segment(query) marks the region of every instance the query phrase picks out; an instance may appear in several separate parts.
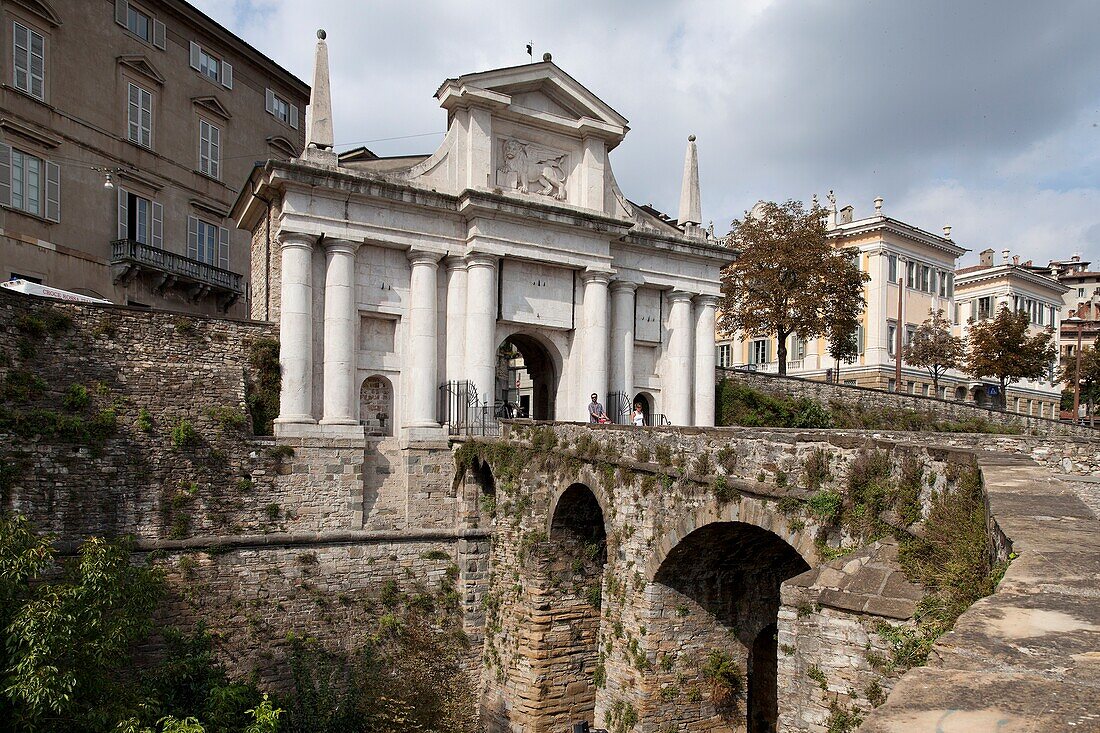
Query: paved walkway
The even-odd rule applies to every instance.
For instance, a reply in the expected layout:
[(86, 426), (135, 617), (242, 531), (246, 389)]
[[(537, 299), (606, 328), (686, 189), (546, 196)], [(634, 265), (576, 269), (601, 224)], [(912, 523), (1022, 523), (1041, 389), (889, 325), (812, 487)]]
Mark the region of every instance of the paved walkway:
[[(1085, 481), (1062, 482), (1027, 458), (988, 454), (979, 457), (993, 518), (1017, 555), (995, 593), (975, 604), (959, 618), (955, 628), (937, 642), (928, 666), (908, 671), (895, 686), (886, 704), (871, 713), (859, 733), (1046, 733), (1054, 731), (1100, 731), (1100, 521), (1082, 498), (1095, 508), (1100, 485)], [(1087, 486), (1086, 497), (1078, 495)]]

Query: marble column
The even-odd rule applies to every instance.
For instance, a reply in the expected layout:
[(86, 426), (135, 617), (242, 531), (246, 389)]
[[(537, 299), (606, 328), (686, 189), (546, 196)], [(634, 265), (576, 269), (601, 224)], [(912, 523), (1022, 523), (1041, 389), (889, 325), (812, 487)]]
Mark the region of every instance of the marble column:
[(465, 350), (466, 315), (468, 292), (467, 283), (468, 277), (466, 261), (460, 257), (447, 257), (444, 261), (446, 269), (446, 334), (445, 381), (454, 381), (466, 379)]
[(635, 308), (635, 292), (638, 284), (626, 281), (616, 280), (610, 284), (611, 296), (611, 344), (610, 391), (623, 391), (631, 402), (634, 396), (633, 382), (634, 372)]
[(311, 424), (316, 422), (312, 413), (313, 375), (312, 251), (316, 236), (285, 232), (278, 234), (281, 253), (280, 350), (281, 389), (280, 394), (280, 414), (275, 422), (281, 424)]
[[(888, 310), (891, 303), (898, 300), (894, 290), (892, 302), (889, 273), (889, 259), (887, 251), (883, 251), (875, 258), (871, 258), (872, 278), (868, 291), (868, 301), (865, 341), (866, 363), (874, 365), (888, 365), (892, 362), (887, 341), (887, 328)], [(898, 273), (904, 275), (904, 262), (898, 257)], [(835, 370), (836, 363), (830, 358), (829, 365)]]
[(474, 253), (467, 256), (467, 292), (465, 346), (466, 379), (470, 380), (476, 388), (482, 404), (492, 407), (494, 400), (497, 344), (495, 343), (497, 314), (497, 256), (481, 253)]
[(716, 356), (715, 333), (715, 316), (718, 297), (713, 295), (697, 295), (694, 300), (695, 310), (694, 409), (694, 425), (701, 427), (713, 427), (715, 422), (715, 366)]
[(408, 254), (411, 267), (409, 317), (407, 333), (404, 374), (407, 378), (407, 404), (405, 428), (436, 428), (440, 426), (437, 418), (438, 330), (437, 310), (438, 292), (438, 263), (441, 258), (440, 253), (413, 249)]
[(673, 425), (692, 426), (692, 412), (693, 362), (695, 335), (695, 326), (692, 316), (692, 294), (684, 291), (671, 291), (665, 299), (669, 304), (669, 329), (665, 359), (665, 368), (662, 377), (662, 400), (665, 415)]
[(357, 425), (356, 387), (357, 382), (358, 316), (356, 297), (355, 273), (356, 253), (361, 243), (347, 240), (325, 238), (323, 242), (326, 258), (323, 364), (323, 415), (321, 423), (327, 425)]
[[(598, 394), (602, 404), (608, 409), (608, 381), (609, 361), (608, 356), (609, 340), (608, 321), (609, 310), (608, 287), (611, 278), (609, 272), (587, 270), (581, 274), (583, 286), (583, 331), (580, 338), (583, 348), (581, 363), (583, 367), (582, 392), (586, 397), (593, 392)], [(587, 419), (587, 400), (580, 406), (584, 411), (584, 419)]]

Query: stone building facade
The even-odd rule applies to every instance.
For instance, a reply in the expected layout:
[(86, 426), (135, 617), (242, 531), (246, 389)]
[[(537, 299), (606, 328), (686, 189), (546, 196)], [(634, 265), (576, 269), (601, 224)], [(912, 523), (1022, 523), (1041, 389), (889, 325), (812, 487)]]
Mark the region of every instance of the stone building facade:
[(228, 219), (231, 205), (255, 160), (293, 157), (303, 149), (303, 125), (299, 114), (309, 98), (307, 85), (183, 0), (13, 0), (0, 7), (0, 110), (0, 279), (20, 278), (121, 304), (242, 317), (248, 315), (249, 241)]
[(240, 226), (254, 232), (255, 316), (280, 322), (283, 387), (279, 434), (363, 435), (363, 386), (383, 380), (393, 390), (391, 424), (405, 441), (441, 437), (441, 386), (462, 383), (462, 408), (475, 402), (491, 423), (498, 415), (497, 364), (502, 345), (511, 344), (521, 355), (532, 384), (531, 418), (587, 419), (588, 395), (619, 394), (678, 425), (713, 424), (714, 313), (720, 290), (720, 268), (733, 258), (699, 227), (697, 166), (692, 138), (685, 178), (688, 221), (678, 222), (631, 203), (618, 187), (607, 156), (627, 135), (627, 120), (549, 60), (447, 79), (435, 94), (448, 115), (448, 132), (439, 150), (429, 156), (381, 160), (362, 150), (338, 157), (333, 151), (327, 72), (327, 47), (320, 41), (307, 148), (302, 158), (258, 166), (233, 211)]

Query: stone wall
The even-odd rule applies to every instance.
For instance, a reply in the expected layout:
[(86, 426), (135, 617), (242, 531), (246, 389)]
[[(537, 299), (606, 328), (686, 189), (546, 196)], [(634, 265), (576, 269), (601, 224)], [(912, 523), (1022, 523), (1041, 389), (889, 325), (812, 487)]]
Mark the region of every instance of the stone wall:
[(827, 406), (833, 402), (858, 405), (871, 410), (887, 408), (913, 410), (921, 412), (934, 412), (937, 416), (961, 420), (984, 419), (993, 424), (1017, 427), (1025, 434), (1100, 437), (1100, 431), (1086, 426), (1007, 411), (992, 410), (967, 403), (941, 399), (934, 397), (906, 394), (850, 385), (841, 385), (795, 377), (719, 368), (716, 372), (718, 379), (727, 379), (773, 396), (811, 399)]
[[(404, 452), (394, 443), (254, 437), (246, 403), (251, 343), (276, 336), (273, 324), (214, 319), (122, 307), (66, 304), (0, 291), (0, 425), (9, 431), (0, 435), (0, 506), (27, 515), (39, 529), (56, 533), (63, 551), (72, 552), (86, 535), (135, 536), (138, 556), (148, 553), (169, 573), (169, 600), (159, 611), (160, 622), (190, 630), (200, 620), (218, 640), (218, 652), (233, 675), (256, 675), (267, 689), (288, 684), (288, 638), (313, 637), (332, 651), (349, 650), (374, 630), (380, 591), (392, 580), (395, 593), (444, 601), (460, 610), (485, 582), (488, 541), (453, 483), (453, 461), (448, 444)], [(480, 650), (474, 648), (466, 664), (475, 675)]]

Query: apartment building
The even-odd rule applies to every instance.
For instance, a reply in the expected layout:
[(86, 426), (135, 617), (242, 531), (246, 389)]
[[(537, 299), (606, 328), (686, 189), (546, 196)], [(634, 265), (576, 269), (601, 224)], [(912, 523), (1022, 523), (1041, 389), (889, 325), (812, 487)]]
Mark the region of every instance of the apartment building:
[[(1089, 271), (1090, 261), (1082, 260), (1080, 255), (1073, 255), (1069, 260), (1051, 261), (1046, 269), (1054, 277), (1067, 288), (1063, 296), (1060, 327), (1061, 355), (1063, 359), (1074, 356), (1080, 328), (1081, 343), (1084, 348), (1092, 347), (1100, 336), (1100, 271)], [(1080, 322), (1064, 322), (1070, 318), (1080, 318)]]
[[(872, 216), (856, 219), (851, 205), (828, 211), (827, 236), (836, 248), (848, 251), (860, 268), (870, 276), (864, 291), (867, 304), (857, 331), (858, 355), (854, 361), (837, 364), (828, 354), (826, 338), (807, 339), (795, 334), (788, 339), (788, 375), (821, 380), (836, 380), (842, 383), (987, 405), (991, 403), (990, 389), (996, 381), (973, 379), (954, 369), (940, 378), (937, 394), (927, 370), (901, 362), (899, 387), (897, 349), (899, 328), (903, 345), (910, 343), (922, 321), (941, 308), (958, 335), (965, 335), (968, 318), (988, 319), (1001, 304), (1030, 312), (1036, 330), (1055, 323), (1064, 286), (1017, 263), (993, 265), (992, 250), (982, 252), (979, 265), (956, 270), (956, 261), (969, 250), (952, 241), (947, 225), (937, 235), (882, 213), (883, 199), (877, 198)], [(767, 373), (778, 372), (776, 338), (761, 334), (747, 340), (735, 334), (717, 335), (718, 366), (742, 367)], [(1008, 408), (1028, 414), (1057, 418), (1060, 387), (1049, 379), (1016, 383), (1009, 388)]]
[[(976, 322), (992, 318), (1003, 307), (1028, 313), (1032, 332), (1058, 328), (1064, 297), (1071, 289), (1028, 263), (1021, 264), (1018, 257), (1010, 257), (1009, 250), (1002, 250), (1001, 261), (997, 264), (993, 248), (979, 252), (979, 264), (959, 269), (956, 273), (956, 330), (959, 335), (966, 336), (971, 319)], [(1007, 409), (1020, 413), (1050, 418), (1058, 418), (1062, 386), (1055, 381), (1056, 370), (1053, 362), (1044, 379), (1023, 380), (1008, 387)], [(980, 404), (984, 404), (993, 380), (969, 384), (969, 396)]]
[[(857, 333), (858, 355), (853, 362), (837, 365), (828, 354), (827, 339), (806, 338), (794, 333), (788, 340), (787, 374), (822, 380), (838, 378), (845, 384), (893, 390), (895, 386), (895, 351), (899, 324), (907, 341), (932, 310), (942, 308), (947, 315), (953, 312), (955, 261), (967, 251), (950, 239), (948, 226), (941, 237), (881, 213), (883, 200), (878, 198), (872, 216), (856, 219), (853, 206), (846, 206), (837, 211), (834, 205), (828, 213), (827, 236), (833, 246), (849, 252), (862, 271), (870, 275), (864, 291), (867, 307), (861, 315)], [(719, 341), (718, 363), (723, 366), (743, 366), (763, 372), (778, 372), (776, 338), (762, 335), (743, 340), (733, 334)], [(929, 395), (931, 383), (925, 371), (902, 365), (903, 390)]]
[(293, 157), (302, 150), (308, 86), (183, 0), (5, 0), (0, 4), (3, 50), (0, 63), (0, 279), (18, 277), (118, 303), (195, 312), (248, 316), (249, 234), (233, 227), (228, 212), (256, 160)]

